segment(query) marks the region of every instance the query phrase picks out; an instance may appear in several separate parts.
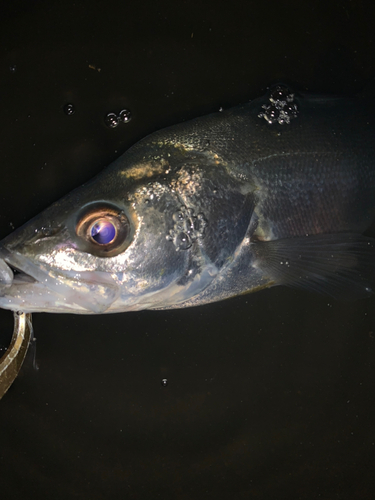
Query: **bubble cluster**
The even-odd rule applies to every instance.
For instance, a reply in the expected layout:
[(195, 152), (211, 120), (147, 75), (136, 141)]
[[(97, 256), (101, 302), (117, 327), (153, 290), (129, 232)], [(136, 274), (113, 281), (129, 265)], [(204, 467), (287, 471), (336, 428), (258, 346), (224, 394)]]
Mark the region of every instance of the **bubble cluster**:
[(263, 118), (270, 124), (278, 123), (279, 124), (289, 124), (291, 120), (297, 117), (298, 113), (297, 105), (294, 101), (294, 92), (293, 94), (287, 86), (276, 86), (271, 92), (269, 96), (269, 104), (262, 105), (263, 111), (258, 116), (259, 118)]
[(189, 249), (197, 239), (202, 239), (204, 236), (205, 229), (208, 223), (203, 214), (194, 215), (193, 209), (182, 206), (179, 211), (173, 214), (174, 227), (173, 228), (166, 237), (168, 241), (173, 241), (177, 251)]
[(131, 120), (132, 116), (130, 110), (124, 109), (117, 114), (116, 113), (110, 112), (105, 116), (104, 121), (106, 125), (110, 128), (114, 128), (116, 127), (121, 123), (127, 123)]

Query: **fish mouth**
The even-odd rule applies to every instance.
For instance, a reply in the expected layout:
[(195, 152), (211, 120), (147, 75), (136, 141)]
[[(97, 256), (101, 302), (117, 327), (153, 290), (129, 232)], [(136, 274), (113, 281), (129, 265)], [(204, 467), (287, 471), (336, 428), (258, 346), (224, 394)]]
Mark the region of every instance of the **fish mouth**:
[(81, 272), (56, 270), (40, 263), (36, 263), (17, 251), (10, 251), (1, 245), (0, 250), (0, 307), (6, 309), (25, 312), (60, 312), (80, 314), (93, 314), (104, 313), (119, 296), (119, 287), (113, 276), (102, 272), (85, 271)]
[[(13, 266), (8, 262), (4, 259), (1, 264), (3, 267), (7, 266), (9, 274), (13, 272), (13, 276), (11, 280), (10, 285), (19, 285), (27, 283), (34, 283), (37, 281), (35, 278), (19, 269)], [(2, 284), (0, 281), (0, 285)]]

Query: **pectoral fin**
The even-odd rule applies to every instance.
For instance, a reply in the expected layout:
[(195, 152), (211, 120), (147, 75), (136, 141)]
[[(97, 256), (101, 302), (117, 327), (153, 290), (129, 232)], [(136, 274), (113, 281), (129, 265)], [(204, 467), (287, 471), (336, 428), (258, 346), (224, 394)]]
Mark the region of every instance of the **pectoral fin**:
[(370, 296), (375, 288), (375, 239), (351, 233), (340, 233), (338, 234), (330, 234), (316, 235), (269, 241), (257, 241), (252, 244), (255, 257), (255, 267), (261, 269), (265, 277), (272, 279), (275, 283), (326, 294), (337, 299), (349, 300)]

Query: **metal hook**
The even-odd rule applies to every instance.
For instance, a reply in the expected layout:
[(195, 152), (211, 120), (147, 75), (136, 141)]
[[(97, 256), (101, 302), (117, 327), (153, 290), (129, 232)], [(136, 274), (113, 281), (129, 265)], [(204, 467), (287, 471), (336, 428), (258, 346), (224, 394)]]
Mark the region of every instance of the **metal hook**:
[(31, 313), (14, 312), (14, 328), (12, 338), (9, 346), (6, 352), (0, 359), (0, 399), (2, 398), (16, 378), (20, 370), (26, 355), (32, 333), (32, 326)]

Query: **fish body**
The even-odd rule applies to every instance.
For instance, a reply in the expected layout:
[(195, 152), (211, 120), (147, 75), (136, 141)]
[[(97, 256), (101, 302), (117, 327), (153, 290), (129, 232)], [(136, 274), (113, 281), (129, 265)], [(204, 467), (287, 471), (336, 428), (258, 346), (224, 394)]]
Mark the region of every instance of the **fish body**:
[(266, 95), (245, 105), (197, 119), (159, 131), (140, 141), (94, 179), (69, 194), (0, 242), (0, 307), (27, 312), (43, 311), (88, 314), (194, 306), (281, 284), (325, 292), (337, 298), (363, 297), (372, 293), (371, 282), (375, 259), (373, 239), (363, 236), (375, 217), (375, 105), (369, 98), (331, 98), (295, 95), (286, 87), (278, 86)]

